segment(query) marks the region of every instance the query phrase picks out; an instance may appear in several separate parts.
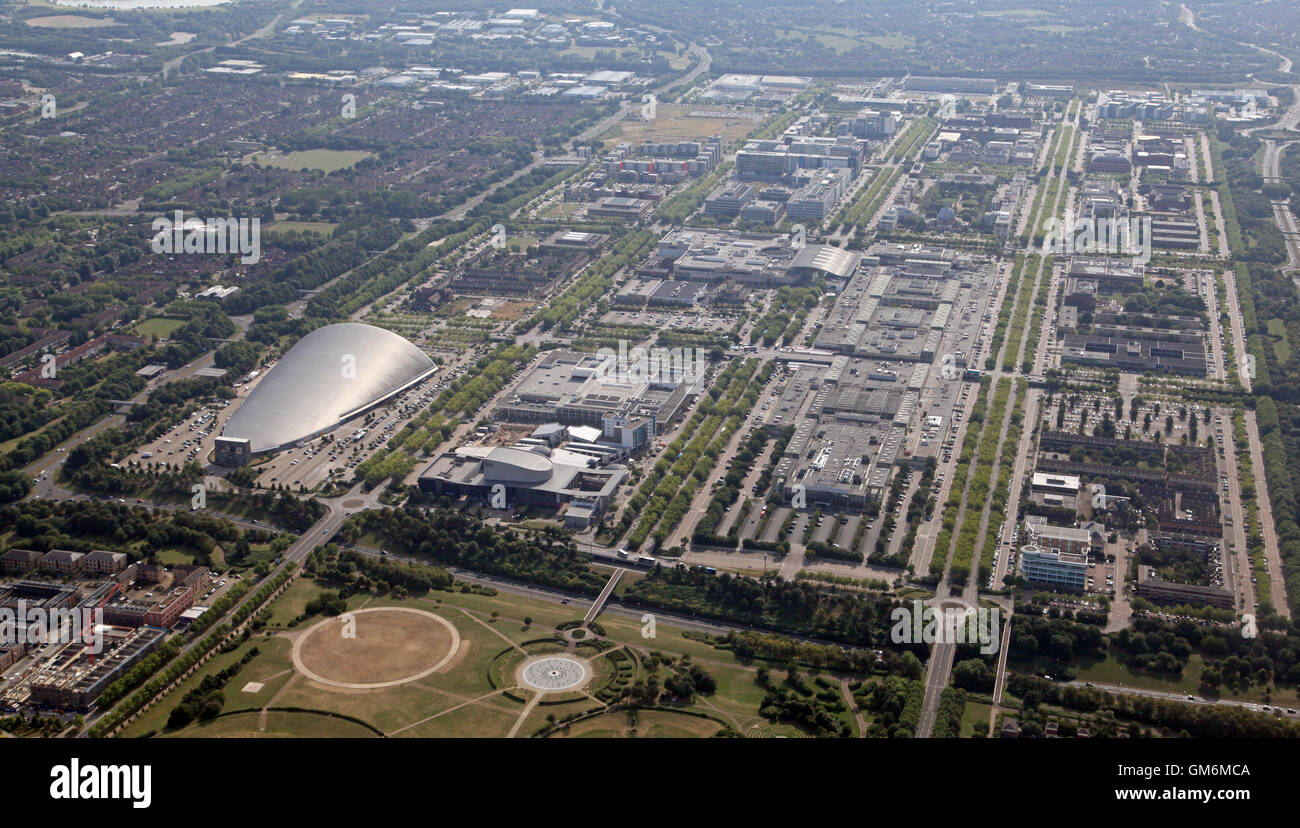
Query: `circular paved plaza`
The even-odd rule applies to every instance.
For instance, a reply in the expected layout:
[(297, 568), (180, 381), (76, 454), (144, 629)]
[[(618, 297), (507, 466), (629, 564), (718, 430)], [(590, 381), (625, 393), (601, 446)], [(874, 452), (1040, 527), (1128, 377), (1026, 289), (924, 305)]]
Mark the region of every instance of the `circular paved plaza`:
[(537, 690), (552, 692), (573, 689), (585, 683), (589, 674), (588, 667), (572, 657), (542, 657), (524, 665), (521, 675), (524, 683)]

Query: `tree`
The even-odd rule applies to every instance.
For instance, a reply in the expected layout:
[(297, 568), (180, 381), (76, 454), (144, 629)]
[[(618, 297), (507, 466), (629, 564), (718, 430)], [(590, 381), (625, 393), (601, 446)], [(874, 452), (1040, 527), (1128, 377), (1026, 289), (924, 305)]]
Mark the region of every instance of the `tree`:
[(1024, 632), (1018, 632), (1013, 636), (1011, 653), (1009, 655), (1021, 660), (1029, 660), (1035, 658), (1038, 653), (1038, 643), (1037, 639), (1034, 635)]
[(217, 692), (205, 703), (199, 714), (199, 719), (206, 721), (217, 717), (221, 712), (224, 700), (222, 693)]
[(702, 695), (712, 695), (716, 692), (717, 686), (717, 680), (702, 667), (693, 663), (689, 669), (690, 675), (696, 691)]
[(920, 679), (924, 673), (923, 667), (918, 657), (910, 651), (905, 651), (901, 657), (900, 662), (900, 670), (899, 674), (906, 678), (913, 679)]
[(1058, 659), (1064, 661), (1069, 659), (1073, 655), (1074, 643), (1072, 639), (1068, 636), (1063, 634), (1053, 634), (1049, 641), (1049, 653)]
[(658, 698), (660, 694), (660, 683), (657, 676), (651, 675), (646, 681), (639, 699), (645, 703), (654, 703)]
[(694, 682), (689, 673), (681, 672), (674, 672), (667, 677), (664, 682), (664, 689), (667, 694), (682, 701), (689, 701), (694, 695), (696, 690)]
[(993, 688), (996, 676), (993, 670), (982, 659), (974, 658), (958, 662), (953, 668), (953, 685), (959, 688), (969, 690), (989, 690)]

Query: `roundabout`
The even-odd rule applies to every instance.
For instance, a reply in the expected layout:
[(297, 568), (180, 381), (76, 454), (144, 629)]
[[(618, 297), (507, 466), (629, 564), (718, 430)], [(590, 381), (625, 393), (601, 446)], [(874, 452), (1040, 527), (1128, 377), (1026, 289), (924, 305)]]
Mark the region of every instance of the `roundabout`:
[(358, 610), (319, 622), (298, 636), (293, 645), (292, 660), (296, 670), (311, 680), (325, 686), (343, 689), (378, 689), (412, 682), (438, 671), (450, 663), (460, 649), (460, 635), (452, 624), (440, 616), (421, 610), (393, 607)]

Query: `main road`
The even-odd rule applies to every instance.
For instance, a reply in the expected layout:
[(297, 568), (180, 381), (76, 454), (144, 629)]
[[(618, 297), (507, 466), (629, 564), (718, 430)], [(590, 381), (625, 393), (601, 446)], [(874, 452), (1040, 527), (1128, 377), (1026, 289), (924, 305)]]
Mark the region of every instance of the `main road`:
[[(1283, 272), (1292, 272), (1300, 269), (1300, 228), (1287, 199), (1270, 199), (1275, 221), (1283, 235), (1287, 250), (1288, 260)], [(1266, 138), (1262, 160), (1262, 177), (1267, 181), (1281, 181), (1280, 163), (1282, 154), (1286, 148), (1293, 145), (1295, 141), (1279, 142)]]
[[(932, 647), (925, 680), (925, 693), (916, 733), (918, 738), (929, 738), (936, 722), (942, 692), (949, 684), (956, 644), (936, 642)], [(944, 596), (960, 590), (961, 602), (969, 607), (975, 606), (979, 591), (980, 556), (988, 532), (992, 530), (991, 519), (984, 504), (967, 503), (958, 512), (958, 526), (973, 516), (972, 509), (983, 510), (974, 545), (975, 551), (965, 583), (951, 583), (951, 568), (946, 568), (936, 589), (935, 602), (954, 601)], [(1041, 327), (1039, 341), (1030, 343), (1027, 333), (1030, 324), (1026, 318), (1024, 335), (1018, 340), (1011, 370), (1007, 371), (1002, 367), (1011, 343), (1009, 336), (1003, 340), (1000, 352), (990, 354), (994, 361), (989, 390), (991, 400), (998, 383), (1003, 377), (1014, 381), (1020, 376), (1025, 354), (1033, 353), (1035, 366), (1041, 361), (1041, 346), (1050, 323)], [(1003, 480), (998, 474), (1000, 461), (995, 464), (993, 485), (1007, 485), (1010, 492), (1008, 516), (1014, 525), (1016, 519), (1016, 474), (1026, 474), (1027, 447), (1034, 421), (1025, 417), (1015, 463), (1009, 480)], [(1041, 279), (1053, 279), (1053, 269), (1047, 268), (1048, 256), (1040, 256), (1032, 276), (1023, 267), (1016, 295), (1004, 290), (1001, 300), (993, 310), (999, 312), (1003, 302), (1018, 302), (1019, 291), (1024, 291), (1032, 303)], [(1056, 200), (1050, 204), (1044, 199), (1040, 206), (1040, 217), (1057, 215), (1058, 204), (1068, 204), (1075, 195), (1067, 177), (1073, 166), (1073, 159), (1066, 159), (1066, 163), (1049, 171), (1047, 179), (1056, 177), (1059, 182)], [(1009, 404), (1001, 422), (984, 421), (983, 428), (998, 428), (996, 457), (1000, 457), (1015, 407)], [(1022, 410), (1036, 414), (1039, 389), (1030, 389), (1030, 393), (1021, 404)], [(1071, 141), (1080, 128), (1081, 105), (1073, 115)], [(1026, 214), (1033, 209), (1027, 198), (1022, 208)], [(1038, 215), (1029, 219), (1029, 228), (1037, 227)], [(964, 499), (969, 496), (971, 482), (968, 478)], [(1052, 164), (1055, 159), (1044, 155), (1044, 163)], [(1060, 135), (1065, 138), (1063, 116)], [(1050, 303), (1043, 313), (1050, 313)]]
[(1201, 705), (1227, 705), (1240, 707), (1257, 712), (1271, 713), (1296, 719), (1300, 714), (1293, 708), (1287, 708), (1275, 705), (1231, 699), (1212, 699), (1191, 695), (1108, 684), (1098, 684), (1080, 681), (1066, 682), (1073, 686), (1095, 688), (1109, 693), (1144, 697), (1154, 699)]

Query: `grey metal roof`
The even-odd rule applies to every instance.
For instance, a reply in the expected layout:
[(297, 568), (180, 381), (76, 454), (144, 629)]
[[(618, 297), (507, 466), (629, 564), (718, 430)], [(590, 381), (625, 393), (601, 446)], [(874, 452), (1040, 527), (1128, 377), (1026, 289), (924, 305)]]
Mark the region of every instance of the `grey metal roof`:
[(811, 268), (839, 278), (847, 278), (852, 275), (858, 263), (859, 256), (855, 253), (828, 245), (808, 245), (799, 251), (794, 258), (790, 268)]
[(523, 484), (535, 484), (544, 482), (552, 477), (555, 465), (549, 458), (522, 448), (510, 446), (498, 446), (493, 448), (484, 459), (483, 475), (489, 480)]
[(436, 368), (427, 355), (401, 336), (381, 328), (357, 323), (340, 323), (316, 329), (299, 340), (262, 379), (226, 424), (222, 436), (250, 439), (252, 453), (272, 451), (318, 435), (430, 374)]

